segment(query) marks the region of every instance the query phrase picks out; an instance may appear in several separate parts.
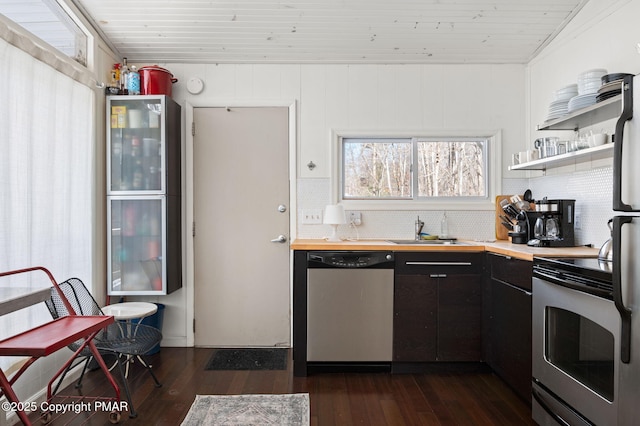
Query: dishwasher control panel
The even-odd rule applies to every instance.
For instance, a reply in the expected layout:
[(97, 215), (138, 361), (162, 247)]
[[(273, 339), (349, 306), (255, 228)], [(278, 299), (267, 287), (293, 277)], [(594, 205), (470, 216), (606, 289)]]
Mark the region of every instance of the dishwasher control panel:
[(394, 256), (393, 252), (379, 251), (369, 251), (365, 252), (355, 251), (323, 251), (319, 252), (308, 252), (307, 265), (310, 268), (394, 268)]

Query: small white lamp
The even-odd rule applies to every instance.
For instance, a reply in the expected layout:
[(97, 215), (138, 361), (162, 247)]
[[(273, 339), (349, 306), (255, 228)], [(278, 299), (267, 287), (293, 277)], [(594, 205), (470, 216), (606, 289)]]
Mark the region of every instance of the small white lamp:
[(341, 241), (337, 235), (337, 229), (338, 225), (346, 223), (346, 219), (343, 205), (337, 204), (335, 205), (328, 205), (325, 207), (324, 218), (323, 222), (326, 224), (331, 225), (333, 229), (332, 234), (326, 241), (333, 242), (339, 242)]

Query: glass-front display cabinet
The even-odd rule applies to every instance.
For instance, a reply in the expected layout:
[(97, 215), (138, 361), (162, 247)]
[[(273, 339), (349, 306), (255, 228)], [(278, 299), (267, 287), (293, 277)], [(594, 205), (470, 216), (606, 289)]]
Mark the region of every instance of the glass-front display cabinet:
[(140, 96), (107, 96), (107, 176), (108, 270), (108, 295), (165, 295), (182, 287), (181, 256), (181, 181), (180, 106), (167, 96), (161, 95)]

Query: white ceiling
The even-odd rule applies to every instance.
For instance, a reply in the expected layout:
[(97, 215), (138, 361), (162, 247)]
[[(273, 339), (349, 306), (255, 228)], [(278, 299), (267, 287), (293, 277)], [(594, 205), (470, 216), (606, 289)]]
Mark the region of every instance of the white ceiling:
[(89, 17), (117, 51), (131, 62), (190, 63), (526, 63), (566, 25), (588, 0), (278, 0), (73, 0)]

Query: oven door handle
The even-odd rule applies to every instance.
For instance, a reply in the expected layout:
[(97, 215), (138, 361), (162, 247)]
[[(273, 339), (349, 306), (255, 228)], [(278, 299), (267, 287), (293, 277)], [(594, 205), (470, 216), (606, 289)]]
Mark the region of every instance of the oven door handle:
[(621, 361), (627, 364), (630, 362), (631, 342), (631, 317), (632, 311), (624, 305), (622, 293), (622, 273), (621, 268), (622, 262), (621, 257), (621, 229), (623, 225), (633, 222), (633, 217), (629, 216), (615, 216), (613, 219), (613, 230), (612, 234), (613, 250), (613, 274), (612, 278), (613, 288), (613, 297), (615, 305), (621, 317)]

